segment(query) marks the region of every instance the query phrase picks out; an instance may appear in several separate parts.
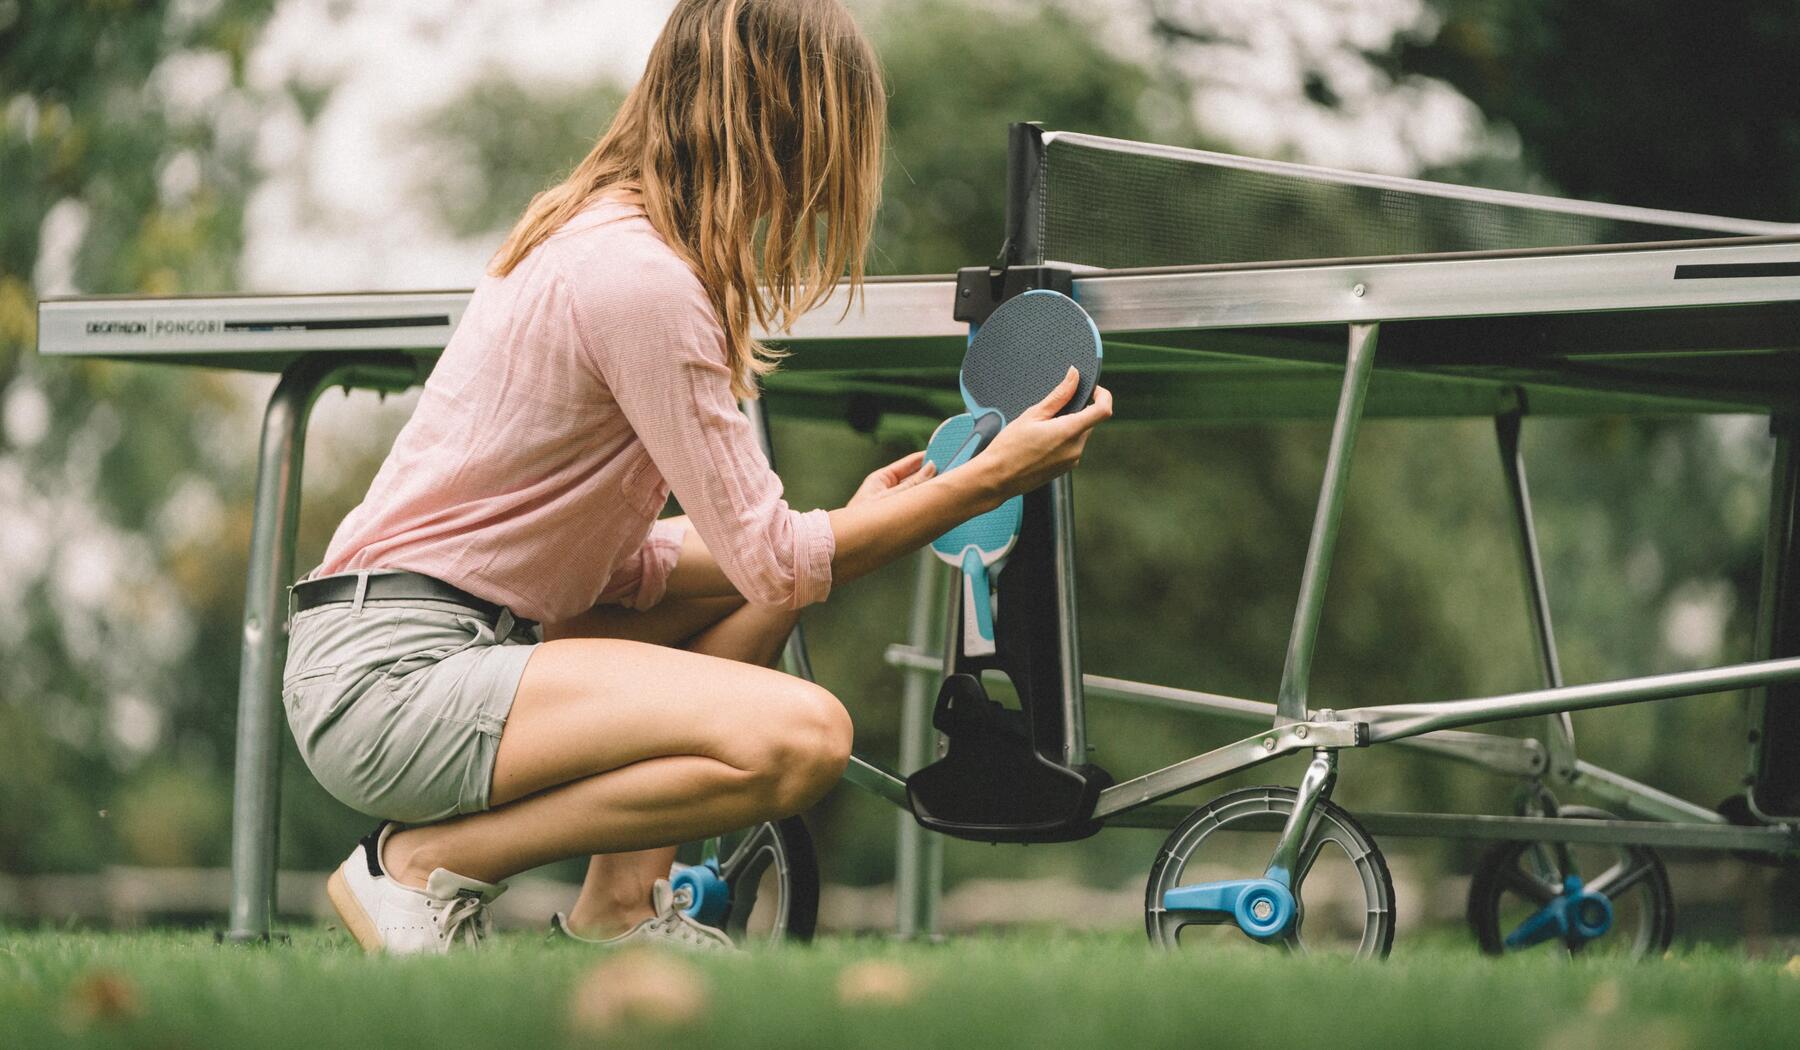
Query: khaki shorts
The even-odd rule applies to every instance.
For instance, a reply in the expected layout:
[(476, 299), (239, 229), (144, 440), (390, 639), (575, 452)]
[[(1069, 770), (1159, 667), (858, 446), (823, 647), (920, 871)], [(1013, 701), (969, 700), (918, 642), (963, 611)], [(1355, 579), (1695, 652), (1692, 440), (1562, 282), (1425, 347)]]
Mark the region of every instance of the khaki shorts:
[(282, 694), (287, 718), (305, 762), (322, 787), (346, 805), (373, 816), (410, 823), (424, 823), (487, 809), (499, 739), (527, 662), (541, 638), (540, 628), (517, 623), (508, 611), (492, 624), (475, 611), (447, 601), (386, 599), (324, 605), (303, 611), (293, 617)]

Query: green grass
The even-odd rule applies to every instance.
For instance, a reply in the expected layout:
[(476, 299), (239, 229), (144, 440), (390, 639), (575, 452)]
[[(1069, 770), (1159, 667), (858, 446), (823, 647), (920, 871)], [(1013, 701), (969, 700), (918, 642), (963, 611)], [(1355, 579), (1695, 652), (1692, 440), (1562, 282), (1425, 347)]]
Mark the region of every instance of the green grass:
[[(217, 947), (197, 931), (106, 933), (0, 930), (0, 1047), (118, 1046), (267, 1048), (343, 1046), (556, 1048), (573, 1046), (770, 1048), (1091, 1047), (1478, 1047), (1629, 1048), (1794, 1047), (1800, 1032), (1800, 968), (1723, 951), (1694, 951), (1641, 963), (1532, 956), (1493, 961), (1451, 942), (1403, 948), (1381, 965), (1296, 957), (1251, 946), (1202, 954), (1157, 954), (1135, 937), (1039, 934), (955, 939), (937, 946), (840, 939), (737, 958), (675, 961), (704, 1004), (691, 1022), (583, 1029), (570, 1020), (575, 991), (601, 958), (578, 945), (548, 944), (536, 936), (507, 935), (485, 951), (438, 959), (364, 958), (337, 932), (307, 929), (274, 948)], [(846, 967), (907, 970), (912, 986), (883, 1001), (844, 1004), (838, 989)]]

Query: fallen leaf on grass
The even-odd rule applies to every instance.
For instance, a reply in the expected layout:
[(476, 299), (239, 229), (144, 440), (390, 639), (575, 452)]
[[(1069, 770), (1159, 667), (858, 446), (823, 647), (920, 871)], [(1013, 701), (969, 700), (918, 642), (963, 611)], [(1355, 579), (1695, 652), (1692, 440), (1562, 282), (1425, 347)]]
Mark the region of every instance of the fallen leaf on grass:
[(1606, 1016), (1616, 1011), (1620, 1004), (1622, 996), (1620, 987), (1617, 981), (1612, 979), (1605, 979), (1595, 984), (1591, 990), (1585, 1005), (1588, 1013), (1597, 1016)]
[(1783, 968), (1785, 973), (1791, 976), (1800, 977), (1800, 955), (1793, 955), (1787, 962)]
[(687, 960), (651, 950), (629, 949), (613, 954), (597, 964), (576, 983), (570, 1003), (570, 1027), (579, 1034), (596, 1035), (608, 1033), (622, 1026), (674, 1027), (697, 1020), (707, 1007), (708, 991), (699, 969)]
[(867, 960), (845, 967), (840, 973), (837, 982), (837, 994), (839, 1002), (844, 1005), (899, 1005), (913, 1000), (917, 995), (918, 981), (912, 971), (896, 963), (880, 960)]
[(111, 970), (96, 970), (83, 975), (68, 988), (63, 1001), (63, 1016), (68, 1027), (82, 1031), (99, 1023), (118, 1023), (134, 1019), (142, 1013), (141, 997), (136, 984), (129, 976)]

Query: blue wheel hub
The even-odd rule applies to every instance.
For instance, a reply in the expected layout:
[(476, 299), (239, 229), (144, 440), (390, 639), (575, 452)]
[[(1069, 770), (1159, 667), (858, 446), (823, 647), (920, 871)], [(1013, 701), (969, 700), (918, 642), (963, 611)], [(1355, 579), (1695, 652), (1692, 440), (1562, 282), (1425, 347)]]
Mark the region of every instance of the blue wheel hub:
[(1601, 937), (1610, 931), (1614, 917), (1612, 905), (1606, 894), (1585, 889), (1579, 876), (1569, 875), (1564, 879), (1562, 892), (1552, 898), (1526, 919), (1503, 940), (1509, 951), (1523, 948), (1558, 938), (1573, 947)]
[(671, 885), (675, 890), (688, 889), (692, 898), (684, 912), (704, 924), (717, 927), (723, 925), (730, 903), (730, 887), (721, 874), (717, 859), (710, 859), (698, 865), (680, 866), (671, 875)]
[(1163, 904), (1166, 911), (1228, 916), (1247, 935), (1258, 940), (1277, 940), (1289, 931), (1296, 913), (1295, 897), (1285, 882), (1265, 877), (1256, 879), (1230, 880), (1177, 887), (1164, 892)]

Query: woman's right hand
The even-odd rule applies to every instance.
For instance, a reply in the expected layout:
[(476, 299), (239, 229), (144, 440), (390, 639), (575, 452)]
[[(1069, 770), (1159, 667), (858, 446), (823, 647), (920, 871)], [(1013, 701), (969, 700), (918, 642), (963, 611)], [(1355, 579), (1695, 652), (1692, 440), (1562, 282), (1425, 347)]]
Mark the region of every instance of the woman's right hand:
[(995, 505), (1014, 495), (1030, 491), (1077, 466), (1094, 427), (1112, 415), (1112, 396), (1106, 388), (1096, 386), (1091, 404), (1065, 416), (1056, 416), (1079, 388), (1079, 373), (1072, 366), (1060, 384), (1044, 399), (1004, 427), (987, 448), (966, 466), (982, 468), (999, 495)]

